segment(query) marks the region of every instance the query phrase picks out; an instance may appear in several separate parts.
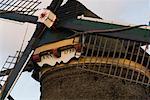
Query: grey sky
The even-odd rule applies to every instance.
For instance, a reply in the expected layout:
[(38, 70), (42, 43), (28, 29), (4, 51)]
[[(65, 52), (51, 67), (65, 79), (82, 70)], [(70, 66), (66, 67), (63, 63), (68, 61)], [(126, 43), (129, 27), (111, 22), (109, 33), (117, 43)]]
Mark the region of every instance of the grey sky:
[[(80, 1), (88, 8), (98, 15), (104, 19), (114, 20), (118, 20), (120, 21), (129, 23), (134, 24), (148, 24), (148, 22), (150, 19), (150, 0), (78, 0)], [(23, 37), (26, 31), (28, 25), (27, 37), (26, 38), (26, 44), (27, 42), (34, 31), (35, 26), (25, 23), (25, 24), (13, 22), (13, 21), (4, 20), (0, 20), (0, 62), (2, 66), (9, 53), (10, 54), (15, 54), (15, 51), (18, 50), (22, 42)], [(29, 73), (24, 73), (19, 80), (16, 85), (14, 89), (11, 94), (15, 99), (16, 100), (39, 100), (40, 92), (39, 83), (32, 79)], [(51, 0), (40, 0), (44, 3), (41, 6), (41, 8), (45, 7)]]

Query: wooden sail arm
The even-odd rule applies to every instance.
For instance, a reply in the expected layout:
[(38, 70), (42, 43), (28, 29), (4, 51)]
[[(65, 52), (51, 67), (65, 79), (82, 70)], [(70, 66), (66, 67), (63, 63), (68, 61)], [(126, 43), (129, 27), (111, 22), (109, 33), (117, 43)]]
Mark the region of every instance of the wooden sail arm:
[(0, 18), (11, 20), (21, 22), (27, 22), (35, 24), (37, 23), (38, 17), (37, 16), (29, 15), (21, 14), (13, 12), (8, 12), (10, 13), (0, 13)]
[(6, 70), (0, 71), (0, 77), (4, 76), (9, 75), (9, 73), (14, 69), (8, 69)]
[[(12, 69), (8, 69), (6, 70), (0, 71), (0, 77), (9, 75), (10, 73), (14, 68), (10, 68)], [(33, 66), (31, 66), (27, 64), (28, 65), (24, 68), (23, 72), (27, 71), (30, 72), (33, 70)], [(31, 62), (30, 60), (29, 62)]]

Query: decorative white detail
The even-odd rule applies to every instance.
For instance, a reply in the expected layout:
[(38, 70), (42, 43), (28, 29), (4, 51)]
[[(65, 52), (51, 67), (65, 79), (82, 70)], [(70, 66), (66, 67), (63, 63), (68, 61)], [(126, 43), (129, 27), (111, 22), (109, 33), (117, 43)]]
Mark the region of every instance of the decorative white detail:
[(43, 66), (43, 64), (47, 64), (53, 66), (55, 65), (58, 60), (58, 58), (57, 58), (52, 54), (48, 55), (45, 55), (41, 57), (41, 62), (38, 62), (39, 67), (40, 66)]
[(75, 57), (78, 58), (81, 56), (81, 52), (76, 52)]
[[(132, 26), (130, 27), (135, 26), (137, 26), (135, 24), (131, 24), (123, 22), (122, 22), (115, 20), (114, 21), (110, 20), (103, 19), (97, 18), (87, 17), (83, 15), (79, 16), (76, 18), (79, 19), (91, 21), (99, 22), (111, 24), (121, 25), (126, 26)], [(139, 28), (145, 29), (149, 29), (150, 31), (150, 26), (142, 26)]]
[(75, 49), (74, 48), (72, 49), (68, 49), (61, 52), (61, 58), (60, 56), (61, 61), (64, 61), (62, 62), (67, 63), (71, 58), (75, 57)]
[(61, 51), (61, 57), (59, 58), (55, 57), (53, 54), (45, 55), (41, 57), (41, 62), (37, 62), (38, 65), (42, 67), (44, 64), (49, 64), (47, 65), (53, 66), (57, 63), (62, 63), (60, 62), (66, 63), (71, 60), (71, 59), (75, 57), (75, 58), (79, 58), (81, 55), (81, 53), (80, 52), (76, 52), (76, 49), (74, 48), (70, 48), (72, 49), (66, 49), (68, 50)]
[(143, 49), (144, 50), (150, 55), (150, 45), (145, 45), (140, 47)]
[(56, 15), (52, 12), (50, 10), (44, 9), (39, 11), (38, 22), (44, 23), (46, 26), (50, 28), (54, 23), (56, 19)]

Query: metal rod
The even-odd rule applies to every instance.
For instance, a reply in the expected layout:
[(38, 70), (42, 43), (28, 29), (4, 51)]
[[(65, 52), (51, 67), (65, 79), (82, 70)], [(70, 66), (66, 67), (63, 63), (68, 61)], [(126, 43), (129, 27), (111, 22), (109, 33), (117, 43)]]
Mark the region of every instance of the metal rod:
[(100, 49), (103, 38), (104, 37), (100, 36), (99, 45), (98, 43), (98, 48), (95, 61), (93, 69), (95, 69), (95, 66), (97, 62), (100, 51)]
[[(144, 51), (141, 62), (141, 65), (143, 65), (144, 60), (146, 52), (147, 51)], [(138, 75), (136, 81), (138, 81), (140, 76), (140, 72), (138, 72)], [(140, 43), (140, 47), (141, 49), (141, 45)]]
[[(114, 59), (115, 57), (118, 45), (119, 39), (116, 39), (115, 45), (115, 49), (113, 55), (113, 57), (112, 58)], [(113, 60), (112, 61), (112, 63), (109, 70), (109, 76), (111, 74), (113, 63), (114, 60)]]
[[(130, 60), (129, 65), (129, 67), (132, 61), (133, 56), (135, 48), (136, 42), (134, 41), (132, 48), (131, 55), (129, 60)], [(129, 68), (127, 68), (127, 70), (125, 78), (129, 78), (126, 76), (128, 76)], [(132, 76), (132, 75), (131, 74), (131, 76)]]
[[(104, 54), (108, 40), (106, 39), (105, 38), (105, 43), (103, 49), (101, 58), (102, 57), (103, 59), (104, 55)], [(101, 64), (100, 62), (98, 69), (99, 72), (101, 68)]]
[[(147, 69), (148, 71), (148, 67), (150, 63), (150, 57), (149, 55), (148, 59), (145, 69), (145, 73), (146, 71)], [(145, 79), (146, 76), (144, 74), (142, 82), (144, 83)], [(150, 80), (148, 77), (148, 82)]]
[[(125, 52), (124, 58), (122, 59), (124, 59), (123, 64), (124, 65), (127, 55), (130, 43), (130, 40), (128, 40), (127, 46)], [(123, 69), (123, 67), (121, 67), (121, 71), (120, 72), (119, 77), (121, 77)]]
[(84, 58), (85, 58), (84, 61), (84, 65), (85, 63), (86, 58), (88, 55), (89, 50), (92, 37), (90, 34), (89, 39), (86, 50)]
[[(81, 45), (81, 56), (78, 61), (77, 67), (79, 67), (80, 59), (81, 59), (83, 55), (82, 54), (84, 51), (83, 52), (84, 49), (86, 36), (83, 34), (79, 35), (79, 38), (80, 36), (82, 47)], [(83, 65), (81, 66), (84, 66), (84, 62)]]
[[(140, 43), (137, 54), (135, 62), (135, 68), (136, 66), (136, 65), (138, 62), (140, 51), (141, 47), (141, 43)], [(130, 81), (133, 81), (133, 78), (135, 70), (133, 70), (131, 76), (132, 74), (131, 79)]]
[(115, 76), (117, 71), (118, 66), (121, 56), (123, 47), (124, 41), (125, 40), (122, 40), (120, 49), (118, 59), (114, 73)]
[(105, 71), (107, 63), (109, 59), (110, 53), (112, 49), (111, 50), (112, 46), (112, 42), (113, 44), (112, 40), (109, 45), (110, 45), (107, 51), (108, 52), (106, 58), (107, 59), (105, 64), (104, 65), (104, 71)]
[(94, 43), (92, 49), (91, 57), (89, 65), (90, 67), (91, 65), (92, 58), (94, 53), (97, 40), (97, 36), (98, 37), (96, 34), (94, 41)]

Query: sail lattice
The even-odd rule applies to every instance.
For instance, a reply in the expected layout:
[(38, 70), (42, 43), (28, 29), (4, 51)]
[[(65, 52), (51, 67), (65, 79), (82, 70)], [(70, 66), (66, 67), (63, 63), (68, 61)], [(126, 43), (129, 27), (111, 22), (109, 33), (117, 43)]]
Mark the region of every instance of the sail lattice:
[(38, 0), (0, 0), (0, 13), (14, 12), (24, 14), (32, 15), (39, 9), (37, 8), (38, 6), (41, 2)]

